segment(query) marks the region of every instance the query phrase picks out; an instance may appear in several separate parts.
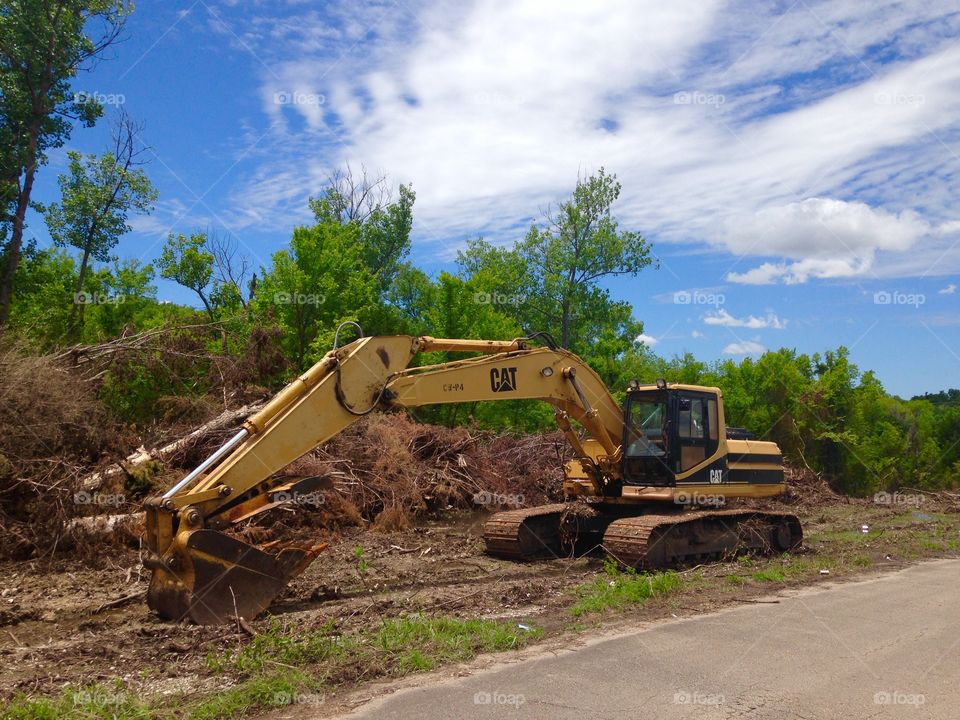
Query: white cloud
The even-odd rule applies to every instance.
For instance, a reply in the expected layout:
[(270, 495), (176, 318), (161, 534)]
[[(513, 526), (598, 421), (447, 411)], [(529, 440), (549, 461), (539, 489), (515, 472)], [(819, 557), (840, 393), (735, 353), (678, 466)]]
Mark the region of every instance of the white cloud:
[(902, 252), (910, 249), (919, 239), (930, 231), (930, 225), (910, 210), (897, 214), (873, 208), (861, 202), (847, 202), (824, 198), (810, 198), (803, 201), (762, 209), (750, 215), (737, 218), (728, 223), (727, 247), (736, 255), (774, 255), (793, 259), (790, 263), (765, 263), (744, 273), (731, 272), (725, 277), (728, 281), (749, 284), (769, 284), (779, 279), (789, 284), (806, 282), (810, 277), (830, 278), (862, 275), (871, 269), (876, 252), (883, 250)]
[[(658, 243), (688, 242), (751, 259), (728, 277), (738, 283), (766, 284), (906, 271), (921, 274), (936, 262), (938, 274), (960, 265), (960, 247), (942, 259), (924, 242), (930, 230), (956, 221), (953, 199), (960, 190), (960, 176), (938, 139), (960, 129), (960, 48), (953, 41), (960, 18), (946, 3), (900, 4), (881, 0), (866, 13), (858, 3), (809, 1), (784, 11), (709, 1), (584, 3), (565, 0), (551, 4), (550, 13), (532, 0), (509, 3), (477, 0), (461, 4), (411, 3), (409, 13), (377, 6), (330, 41), (327, 12), (304, 11), (301, 17), (251, 23), (268, 67), (259, 87), (263, 110), (279, 127), (262, 168), (234, 192), (237, 215), (247, 224), (289, 223), (292, 204), (317, 191), (330, 165), (350, 161), (389, 172), (396, 180), (413, 182), (418, 195), (415, 242), (453, 246), (479, 231), (495, 239), (512, 239), (541, 207), (569, 193), (577, 174), (604, 166), (620, 175), (624, 190), (617, 213), (625, 227), (641, 229)], [(324, 105), (276, 105), (275, 92), (323, 93)], [(858, 59), (868, 50), (901, 60), (885, 63)], [(675, 93), (724, 101), (675, 103)], [(351, 5), (331, 2), (329, 11), (342, 21)], [(923, 198), (923, 218), (911, 210), (909, 198)], [(377, 40), (364, 40), (366, 27)]]
[(704, 334), (698, 330), (693, 330), (691, 334), (691, 337), (695, 339), (700, 339), (706, 336)]
[(957, 284), (950, 283), (944, 288), (938, 291), (938, 294), (945, 295), (954, 295), (957, 289)]
[(737, 327), (753, 329), (762, 329), (766, 328), (777, 329), (784, 329), (788, 321), (782, 320), (774, 313), (769, 313), (764, 317), (758, 317), (751, 315), (744, 318), (738, 318), (733, 316), (723, 308), (704, 317), (704, 323), (708, 325), (715, 325), (725, 327)]
[(759, 355), (764, 353), (767, 349), (757, 340), (746, 340), (729, 344), (722, 350), (723, 354), (730, 355)]
[(635, 338), (635, 342), (644, 344), (648, 347), (654, 347), (660, 340), (644, 333), (639, 335)]

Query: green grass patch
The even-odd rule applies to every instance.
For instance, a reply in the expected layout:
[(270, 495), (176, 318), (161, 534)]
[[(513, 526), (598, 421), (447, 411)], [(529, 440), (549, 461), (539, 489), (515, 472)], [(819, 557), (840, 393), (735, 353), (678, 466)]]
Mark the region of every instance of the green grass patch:
[(206, 665), (215, 672), (231, 670), (241, 674), (253, 674), (276, 666), (303, 666), (325, 662), (344, 657), (355, 644), (353, 640), (333, 633), (333, 623), (328, 623), (317, 630), (289, 636), (280, 622), (274, 618), (267, 630), (239, 649), (208, 656)]
[(247, 717), (251, 711), (269, 708), (288, 706), (294, 703), (303, 704), (313, 700), (319, 704), (323, 702), (323, 696), (316, 692), (321, 684), (303, 672), (293, 669), (274, 670), (271, 674), (256, 675), (228, 689), (217, 693), (203, 700), (191, 707), (187, 716), (191, 720), (221, 720)]
[(786, 576), (784, 569), (779, 567), (770, 567), (754, 572), (752, 575), (753, 579), (762, 582), (785, 582)]
[(94, 718), (109, 718), (117, 720), (148, 720), (154, 717), (148, 705), (124, 690), (122, 681), (118, 679), (112, 687), (100, 684), (65, 687), (58, 696), (34, 698), (18, 694), (7, 706), (0, 705), (0, 716), (7, 720), (75, 720)]
[(396, 673), (403, 674), (431, 669), (443, 663), (467, 660), (482, 652), (494, 652), (519, 648), (529, 640), (543, 635), (540, 629), (523, 630), (512, 624), (480, 619), (461, 620), (452, 618), (430, 618), (420, 615), (413, 617), (393, 619), (385, 621), (372, 639), (373, 647), (382, 654)]
[(642, 603), (651, 598), (665, 595), (678, 591), (684, 584), (680, 576), (674, 570), (650, 574), (638, 573), (630, 568), (622, 572), (614, 561), (608, 560), (605, 564), (605, 573), (590, 583), (582, 585), (575, 590), (578, 600), (569, 611), (576, 617), (595, 612), (618, 608), (630, 604)]
[(207, 668), (220, 675), (229, 686), (225, 689), (198, 699), (181, 696), (159, 698), (151, 705), (126, 692), (120, 680), (111, 688), (101, 685), (66, 689), (59, 696), (32, 698), (22, 694), (5, 705), (0, 702), (0, 717), (6, 720), (91, 720), (98, 717), (119, 720), (218, 720), (242, 718), (259, 711), (294, 704), (323, 703), (324, 690), (362, 676), (370, 678), (403, 675), (432, 669), (445, 663), (469, 660), (478, 654), (519, 648), (544, 634), (538, 627), (522, 628), (515, 623), (481, 619), (434, 618), (420, 615), (384, 620), (379, 627), (346, 635), (336, 633), (332, 622), (307, 631), (291, 628), (274, 618), (261, 634), (237, 647), (207, 656)]

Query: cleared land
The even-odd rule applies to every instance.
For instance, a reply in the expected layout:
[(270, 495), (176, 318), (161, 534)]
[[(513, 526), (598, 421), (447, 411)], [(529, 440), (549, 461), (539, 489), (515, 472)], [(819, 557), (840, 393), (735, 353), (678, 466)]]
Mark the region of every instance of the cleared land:
[[(384, 687), (380, 683), (474, 657), (540, 643), (545, 647), (567, 646), (602, 631), (659, 618), (685, 617), (764, 597), (777, 590), (901, 568), (923, 558), (960, 556), (960, 514), (953, 496), (899, 496), (887, 504), (839, 497), (810, 475), (792, 472), (790, 495), (769, 506), (790, 508), (801, 516), (807, 534), (803, 551), (790, 556), (767, 558), (742, 557), (722, 563), (648, 576), (623, 572), (597, 558), (518, 564), (485, 557), (480, 532), (485, 513), (441, 510), (405, 529), (390, 532), (348, 525), (336, 529), (336, 542), (275, 604), (270, 615), (244, 626), (201, 627), (172, 625), (153, 618), (140, 597), (148, 579), (136, 551), (114, 545), (88, 556), (0, 564), (0, 678), (5, 714), (23, 718), (113, 716), (120, 717), (236, 717), (297, 703), (323, 715), (343, 712)], [(311, 532), (309, 524), (278, 522), (279, 534)]]

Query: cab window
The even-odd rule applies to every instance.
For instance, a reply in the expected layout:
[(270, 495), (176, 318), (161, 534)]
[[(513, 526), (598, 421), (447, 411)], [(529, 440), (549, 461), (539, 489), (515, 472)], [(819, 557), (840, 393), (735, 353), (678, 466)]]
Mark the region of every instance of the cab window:
[(679, 400), (678, 423), (678, 436), (682, 439), (704, 439), (704, 423), (703, 400), (699, 398), (681, 398)]
[(632, 456), (661, 456), (665, 454), (665, 439), (664, 434), (666, 410), (666, 404), (654, 398), (633, 398), (630, 403), (628, 433), (626, 454)]

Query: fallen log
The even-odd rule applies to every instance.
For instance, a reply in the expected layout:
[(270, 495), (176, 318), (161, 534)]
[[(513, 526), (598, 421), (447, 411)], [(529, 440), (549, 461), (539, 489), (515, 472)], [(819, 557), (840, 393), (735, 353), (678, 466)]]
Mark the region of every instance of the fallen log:
[(109, 536), (117, 536), (130, 541), (138, 540), (145, 532), (145, 512), (138, 513), (88, 516), (73, 518), (66, 523), (58, 543), (61, 548), (68, 548), (87, 540), (99, 541)]
[(237, 426), (250, 415), (256, 412), (267, 403), (263, 402), (250, 404), (234, 410), (228, 410), (178, 440), (158, 448), (148, 449), (142, 446), (128, 456), (124, 461), (113, 464), (84, 477), (81, 481), (82, 489), (89, 491), (100, 489), (108, 480), (125, 475), (131, 467), (135, 467), (153, 461), (166, 463), (183, 451), (204, 440), (207, 436), (225, 429)]

